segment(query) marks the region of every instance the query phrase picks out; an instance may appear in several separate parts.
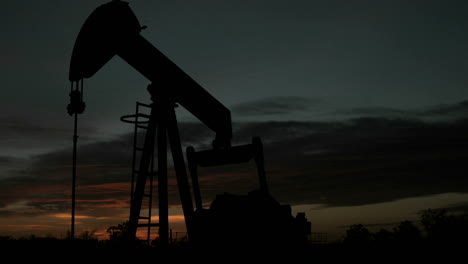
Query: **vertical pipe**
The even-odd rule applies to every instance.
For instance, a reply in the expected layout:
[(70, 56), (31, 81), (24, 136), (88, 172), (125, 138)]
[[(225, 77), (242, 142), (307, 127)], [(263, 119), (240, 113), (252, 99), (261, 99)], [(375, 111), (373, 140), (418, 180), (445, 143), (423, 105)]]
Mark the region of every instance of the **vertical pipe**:
[(84, 82), (84, 78), (82, 78), (81, 81), (80, 91), (81, 97), (80, 95), (80, 100), (83, 101), (83, 93), (84, 95), (83, 90)]
[(77, 131), (77, 118), (78, 114), (76, 112), (74, 115), (74, 127), (73, 146), (73, 150), (72, 181), (72, 202), (71, 223), (71, 231), (70, 235), (71, 239), (75, 238), (75, 198), (76, 192), (75, 194), (76, 184), (76, 157), (77, 149), (76, 151), (77, 145), (77, 138), (78, 140)]
[(152, 218), (151, 220), (152, 212), (152, 205), (153, 191), (153, 187), (154, 167), (154, 144), (152, 147), (151, 160), (150, 164), (149, 183), (149, 189), (148, 214), (148, 218), (147, 237), (148, 247), (152, 246), (151, 245), (150, 234), (151, 236), (151, 228)]
[(189, 239), (192, 237), (193, 231), (193, 225), (192, 221), (193, 211), (193, 207), (185, 164), (179, 134), (175, 112), (172, 105), (168, 110), (167, 116), (168, 124), (167, 123), (168, 135), (170, 144), (174, 166), (176, 173), (177, 182), (185, 220), (186, 224), (187, 231)]
[[(78, 138), (77, 134), (78, 114), (75, 110), (74, 117), (74, 124), (73, 145), (73, 152), (72, 173), (72, 193), (71, 224), (71, 228), (70, 235), (71, 239), (75, 239), (75, 214), (76, 186), (76, 165), (77, 142)], [(78, 83), (77, 81), (77, 85), (76, 89), (78, 89)], [(73, 81), (72, 83), (72, 91), (73, 89)]]
[[(158, 128), (158, 138), (157, 142), (158, 146), (158, 180), (159, 214), (159, 236), (162, 247), (168, 245), (168, 204), (167, 161), (167, 128), (166, 117), (164, 109), (160, 109), (164, 111), (159, 111)], [(162, 105), (166, 102), (159, 102), (159, 107), (163, 108)]]
[(169, 241), (171, 245), (173, 242), (173, 238), (172, 227), (170, 230), (170, 234)]
[(269, 194), (267, 183), (264, 167), (264, 163), (263, 148), (262, 143), (259, 137), (254, 137), (252, 140), (252, 144), (254, 153), (255, 161), (256, 162), (259, 179), (260, 190), (265, 194)]
[(197, 163), (195, 159), (195, 152), (194, 148), (191, 146), (187, 148), (186, 152), (189, 170), (190, 172), (192, 183), (192, 187), (193, 189), (195, 202), (196, 210), (202, 210), (203, 208), (201, 197), (201, 195), (198, 178), (197, 169)]

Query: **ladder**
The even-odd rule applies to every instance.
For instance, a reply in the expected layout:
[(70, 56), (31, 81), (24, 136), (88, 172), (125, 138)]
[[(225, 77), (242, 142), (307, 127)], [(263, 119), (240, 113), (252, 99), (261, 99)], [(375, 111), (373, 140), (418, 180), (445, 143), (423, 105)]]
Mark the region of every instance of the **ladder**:
[[(132, 170), (134, 186), (132, 186), (132, 197), (128, 227), (128, 233), (130, 242), (135, 241), (138, 227), (145, 226), (150, 228), (154, 226), (159, 226), (159, 242), (162, 247), (167, 247), (169, 243), (169, 231), (168, 210), (169, 206), (168, 197), (168, 146), (172, 155), (172, 159), (185, 221), (188, 236), (190, 237), (193, 232), (193, 207), (189, 184), (185, 164), (175, 112), (176, 104), (170, 94), (164, 92), (164, 90), (158, 90), (154, 85), (150, 84), (147, 88), (151, 95), (152, 104), (148, 105), (137, 103), (137, 109), (134, 115), (123, 116), (121, 119), (123, 122), (132, 123), (136, 126), (135, 133), (138, 137), (137, 128), (146, 129), (143, 148), (134, 143), (135, 155), (135, 160)], [(151, 223), (151, 215), (144, 217), (141, 216), (141, 212), (142, 202), (144, 198), (148, 198), (147, 188), (146, 184), (149, 178), (157, 175), (158, 203), (158, 224)], [(157, 174), (152, 167), (155, 150), (155, 146), (157, 146)], [(139, 162), (138, 170), (135, 170), (137, 152), (141, 152), (141, 156)], [(140, 107), (150, 108), (151, 110), (149, 115), (140, 112)], [(146, 220), (146, 224), (139, 224), (139, 220)], [(136, 118), (138, 118), (145, 118), (142, 120)]]
[(160, 223), (152, 223), (152, 211), (153, 189), (153, 181), (157, 173), (154, 169), (154, 146), (151, 146), (151, 152), (150, 165), (147, 172), (140, 172), (137, 168), (138, 161), (141, 156), (144, 148), (140, 146), (139, 139), (139, 132), (142, 130), (147, 130), (150, 116), (150, 114), (145, 113), (145, 109), (151, 109), (151, 105), (145, 104), (140, 102), (136, 102), (136, 109), (135, 114), (122, 116), (121, 119), (122, 122), (134, 124), (133, 146), (132, 157), (131, 180), (131, 189), (130, 193), (131, 205), (133, 203), (135, 188), (135, 181), (141, 173), (146, 173), (147, 175), (145, 190), (143, 196), (144, 201), (142, 204), (141, 212), (147, 211), (147, 215), (139, 215), (137, 227), (146, 227), (146, 243), (149, 248), (151, 245), (151, 227), (158, 227)]

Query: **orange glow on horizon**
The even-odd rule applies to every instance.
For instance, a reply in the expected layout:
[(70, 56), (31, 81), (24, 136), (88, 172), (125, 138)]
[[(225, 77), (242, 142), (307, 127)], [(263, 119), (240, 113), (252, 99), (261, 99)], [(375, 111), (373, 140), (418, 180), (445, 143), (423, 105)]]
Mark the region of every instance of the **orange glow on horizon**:
[(12, 232), (21, 231), (25, 230), (38, 231), (50, 229), (54, 227), (53, 225), (49, 225), (33, 224), (22, 224), (20, 225), (10, 224), (8, 225), (2, 225), (0, 228), (0, 229), (4, 229), (9, 231)]
[[(71, 218), (71, 214), (69, 213), (58, 213), (56, 214), (52, 214), (53, 217), (58, 218)], [(75, 218), (78, 219), (98, 219), (98, 218), (90, 216), (82, 215), (75, 215)]]
[[(185, 219), (184, 215), (169, 215), (168, 218), (169, 222), (184, 222), (185, 220)], [(152, 216), (151, 219), (152, 222), (158, 222), (159, 220), (159, 216)]]

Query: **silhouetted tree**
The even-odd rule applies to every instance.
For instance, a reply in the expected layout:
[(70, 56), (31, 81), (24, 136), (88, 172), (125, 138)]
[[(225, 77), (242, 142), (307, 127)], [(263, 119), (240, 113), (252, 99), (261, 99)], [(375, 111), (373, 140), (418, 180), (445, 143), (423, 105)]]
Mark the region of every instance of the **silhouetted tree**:
[(114, 241), (126, 241), (128, 238), (128, 224), (129, 224), (128, 220), (116, 226), (112, 226), (107, 229), (107, 233), (109, 233), (109, 240)]
[(420, 229), (410, 221), (402, 221), (397, 227), (393, 228), (393, 232), (386, 229), (380, 229), (378, 232), (374, 233), (371, 232), (361, 224), (356, 224), (351, 226), (346, 232), (346, 236), (343, 242), (347, 244), (353, 244), (360, 245), (364, 244), (385, 245), (399, 245), (412, 244), (421, 242), (422, 237)]
[(84, 240), (97, 240), (97, 237), (95, 235), (96, 230), (86, 230), (84, 231), (78, 235), (78, 238)]
[(343, 241), (344, 243), (351, 244), (367, 244), (371, 242), (372, 240), (372, 235), (370, 231), (365, 227), (361, 224), (354, 224), (356, 225), (351, 225), (347, 231), (346, 229), (346, 236)]
[(446, 224), (445, 225), (446, 219), (446, 211), (445, 209), (439, 210), (428, 209), (424, 211), (423, 212), (421, 216), (421, 222), (425, 230), (426, 234), (428, 238), (433, 238), (439, 236), (443, 228)]
[(421, 218), (421, 222), (423, 226), (429, 241), (439, 243), (459, 243), (461, 242), (466, 243), (467, 238), (468, 234), (468, 215), (466, 212), (462, 214), (448, 214), (446, 209), (428, 209), (422, 212)]
[(373, 234), (373, 239), (376, 243), (383, 244), (388, 244), (392, 242), (394, 242), (394, 237), (395, 237), (393, 232), (389, 231), (386, 229), (380, 229), (377, 233)]
[(394, 237), (397, 243), (418, 243), (422, 240), (421, 230), (411, 221), (405, 220), (407, 221), (403, 221), (395, 228), (394, 229)]

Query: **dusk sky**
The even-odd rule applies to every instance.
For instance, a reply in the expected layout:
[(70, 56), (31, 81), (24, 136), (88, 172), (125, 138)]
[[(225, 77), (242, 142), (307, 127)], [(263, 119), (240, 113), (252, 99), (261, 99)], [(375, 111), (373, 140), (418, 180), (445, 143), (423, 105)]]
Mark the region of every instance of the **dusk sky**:
[[(365, 1), (331, 0), (177, 1), (129, 1), (129, 5), (141, 24), (148, 26), (141, 34), (230, 110), (233, 124), (233, 145), (249, 144), (253, 136), (260, 136), (263, 142), (267, 180), (273, 196), (282, 204), (291, 204), (294, 213), (305, 212), (314, 232), (326, 232), (330, 241), (342, 237), (349, 225), (360, 223), (372, 228), (390, 228), (404, 220), (418, 222), (421, 211), (430, 208), (446, 208), (455, 213), (468, 209), (468, 18), (468, 2), (463, 0), (416, 1), (384, 0)], [(0, 236), (51, 235), (62, 238), (70, 228), (71, 200), (73, 118), (65, 111), (69, 101), (70, 84), (68, 77), (71, 54), (79, 30), (93, 10), (108, 1), (89, 0), (75, 1), (9, 1), (2, 1), (0, 12), (0, 81)], [(121, 116), (135, 113), (135, 102), (151, 103), (146, 88), (150, 81), (117, 56), (92, 77), (84, 80), (86, 110), (79, 118), (76, 233), (94, 229), (99, 237), (107, 238), (106, 228), (128, 220), (133, 127), (120, 121)], [(201, 189), (206, 208), (217, 194), (226, 192), (245, 194), (258, 186), (254, 163), (199, 170)], [(176, 109), (183, 148), (194, 146), (196, 150), (208, 148), (214, 133), (182, 107)], [(183, 217), (172, 168), (170, 174), (170, 229), (184, 231)]]

